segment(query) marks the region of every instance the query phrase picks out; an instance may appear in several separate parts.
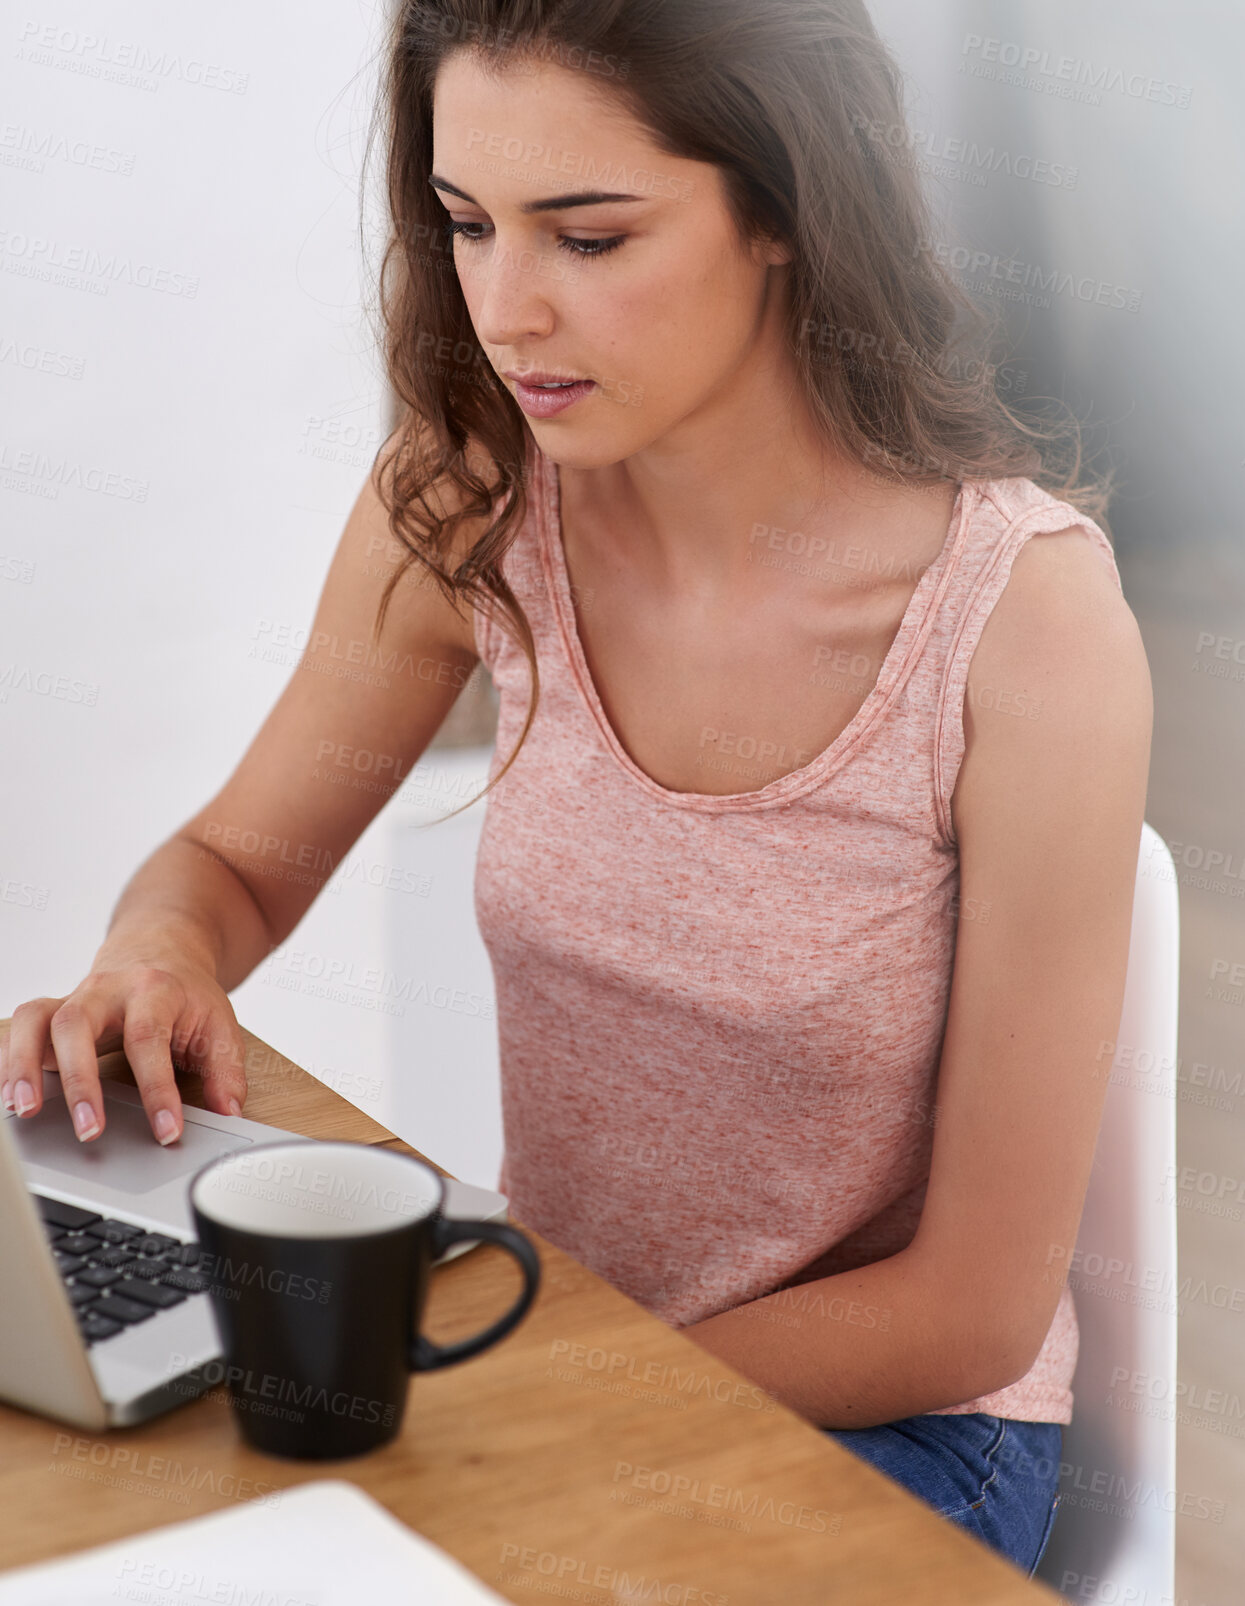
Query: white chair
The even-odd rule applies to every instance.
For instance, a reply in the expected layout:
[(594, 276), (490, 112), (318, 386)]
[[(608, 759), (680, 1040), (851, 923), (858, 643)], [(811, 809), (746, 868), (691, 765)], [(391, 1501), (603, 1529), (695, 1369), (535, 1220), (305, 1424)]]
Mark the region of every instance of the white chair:
[(1177, 1249), (1175, 1171), (1179, 916), (1175, 867), (1165, 842), (1150, 825), (1142, 827), (1124, 1002), (1107, 1097), (1070, 1276), (1080, 1332), (1072, 1424), (1064, 1429), (1060, 1503), (1051, 1538), (1034, 1576), (1075, 1600), (1152, 1601), (1174, 1597), (1176, 1474)]

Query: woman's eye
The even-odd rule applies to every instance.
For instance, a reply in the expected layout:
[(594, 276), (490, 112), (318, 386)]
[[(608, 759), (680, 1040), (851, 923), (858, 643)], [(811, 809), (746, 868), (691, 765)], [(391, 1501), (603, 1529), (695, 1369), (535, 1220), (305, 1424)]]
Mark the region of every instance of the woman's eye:
[[(601, 256), (615, 249), (624, 242), (625, 236), (620, 236), (602, 240), (581, 240), (559, 235), (558, 248), (586, 257)], [(485, 229), (487, 225), (450, 220), (444, 227), (451, 238), (460, 236), (469, 243), (481, 243), (482, 235), (465, 232), (474, 229)]]

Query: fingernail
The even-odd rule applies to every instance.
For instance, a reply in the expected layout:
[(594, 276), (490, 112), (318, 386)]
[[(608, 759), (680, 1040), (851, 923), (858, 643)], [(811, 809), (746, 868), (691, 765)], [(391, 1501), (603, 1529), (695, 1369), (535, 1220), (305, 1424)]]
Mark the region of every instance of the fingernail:
[(17, 1082), (14, 1094), (16, 1114), (23, 1115), (35, 1107), (35, 1095), (33, 1087), (27, 1080), (23, 1079)]
[(7, 1084), (3, 1090), (2, 1098), (5, 1109), (11, 1112), (14, 1110), (14, 1105), (13, 1096), (10, 1088)]
[(228, 1102), (229, 1112), (232, 1116), (237, 1117), (241, 1116), (242, 1111), (239, 1102), (236, 1098), (231, 1097)]
[(84, 1141), (96, 1136), (101, 1129), (100, 1124), (90, 1103), (86, 1101), (82, 1101), (74, 1106), (73, 1119), (76, 1132), (80, 1141)]
[(154, 1117), (154, 1131), (161, 1145), (165, 1145), (175, 1140), (178, 1134), (178, 1128), (176, 1119), (168, 1109), (160, 1109)]

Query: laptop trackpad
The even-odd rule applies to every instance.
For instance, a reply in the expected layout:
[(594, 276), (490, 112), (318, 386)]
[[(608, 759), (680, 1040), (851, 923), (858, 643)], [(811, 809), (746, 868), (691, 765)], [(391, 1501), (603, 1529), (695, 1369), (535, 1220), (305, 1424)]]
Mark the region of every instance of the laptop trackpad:
[(191, 1109), (184, 1109), (184, 1127), (179, 1141), (164, 1148), (155, 1139), (145, 1109), (113, 1097), (107, 1100), (105, 1129), (99, 1138), (80, 1144), (72, 1131), (63, 1097), (48, 1097), (38, 1115), (11, 1120), (10, 1129), (16, 1138), (23, 1162), (78, 1182), (86, 1180), (131, 1195), (141, 1195), (193, 1174), (216, 1156), (252, 1144), (250, 1139), (194, 1122)]

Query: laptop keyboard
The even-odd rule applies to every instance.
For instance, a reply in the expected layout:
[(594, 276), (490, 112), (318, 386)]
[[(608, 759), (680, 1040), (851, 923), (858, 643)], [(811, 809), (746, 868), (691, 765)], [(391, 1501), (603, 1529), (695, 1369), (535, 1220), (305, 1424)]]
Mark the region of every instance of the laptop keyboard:
[(32, 1192), (87, 1346), (104, 1340), (206, 1291), (209, 1285), (194, 1269), (199, 1259), (199, 1245), (161, 1234)]

